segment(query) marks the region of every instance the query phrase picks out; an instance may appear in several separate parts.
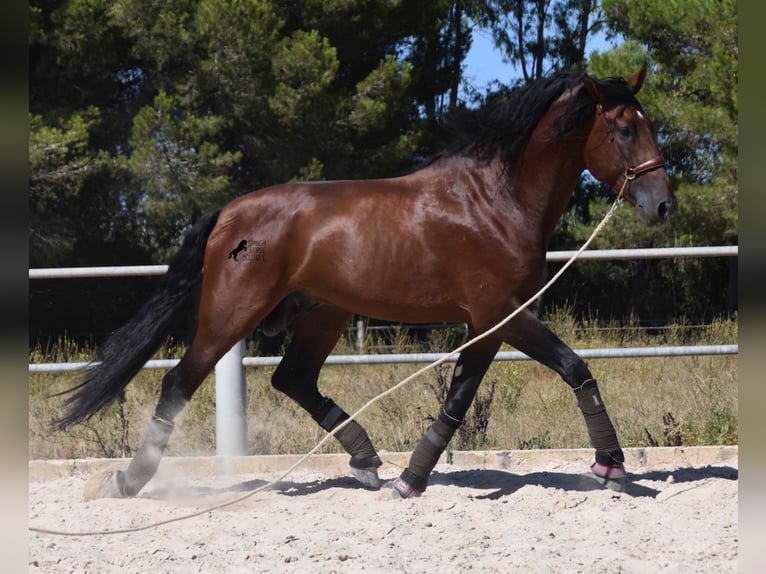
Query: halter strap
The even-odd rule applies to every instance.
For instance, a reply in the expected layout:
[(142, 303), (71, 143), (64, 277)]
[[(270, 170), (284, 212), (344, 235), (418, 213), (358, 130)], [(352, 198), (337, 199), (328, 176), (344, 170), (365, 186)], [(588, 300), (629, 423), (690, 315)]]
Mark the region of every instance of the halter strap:
[(658, 156), (633, 167), (627, 167), (625, 176), (632, 180), (646, 172), (665, 167), (665, 162), (662, 156)]
[(665, 162), (663, 156), (658, 156), (631, 167), (624, 153), (615, 139), (613, 130), (607, 121), (603, 110), (603, 106), (599, 103), (597, 106), (597, 110), (606, 128), (610, 135), (610, 140), (620, 156), (625, 167), (625, 181), (623, 189), (628, 182), (633, 180), (643, 174), (656, 169), (665, 167)]

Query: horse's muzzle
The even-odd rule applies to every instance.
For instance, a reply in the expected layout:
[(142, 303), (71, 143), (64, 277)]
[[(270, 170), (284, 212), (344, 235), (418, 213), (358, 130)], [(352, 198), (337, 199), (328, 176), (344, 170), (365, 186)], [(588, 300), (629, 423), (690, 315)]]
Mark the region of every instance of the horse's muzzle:
[(654, 207), (648, 207), (647, 203), (637, 202), (636, 207), (636, 212), (639, 220), (644, 224), (648, 226), (652, 226), (666, 223), (677, 208), (677, 201), (674, 196), (654, 203)]

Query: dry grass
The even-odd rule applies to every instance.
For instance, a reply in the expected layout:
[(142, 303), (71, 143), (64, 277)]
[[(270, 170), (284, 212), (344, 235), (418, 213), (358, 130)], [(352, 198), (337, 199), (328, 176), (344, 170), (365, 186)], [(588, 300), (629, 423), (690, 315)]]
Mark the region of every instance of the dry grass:
[[(706, 356), (662, 358), (590, 360), (590, 365), (624, 446), (736, 444), (738, 439), (737, 406), (737, 356)], [(451, 449), (577, 448), (590, 446), (574, 395), (556, 374), (535, 362), (495, 362), (487, 374), (465, 424), (450, 444)], [(60, 412), (62, 399), (47, 396), (77, 384), (79, 374), (29, 374), (29, 458), (128, 457), (137, 449), (158, 397), (163, 371), (144, 371), (128, 387), (124, 401), (114, 404), (91, 419), (64, 432), (49, 430), (49, 422)], [(413, 448), (437, 412), (453, 367), (446, 365), (426, 373), (406, 387), (373, 405), (358, 417), (379, 449), (404, 452)], [(325, 434), (306, 413), (269, 385), (273, 368), (248, 369), (248, 428), (251, 454), (303, 453), (311, 449)], [(638, 329), (616, 328), (593, 321), (577, 324), (565, 309), (547, 318), (554, 331), (575, 348), (692, 344), (729, 344), (737, 342), (737, 323), (721, 319), (700, 333), (682, 324), (652, 335)], [(321, 392), (352, 412), (417, 369), (415, 365), (380, 365), (372, 366), (328, 366), (323, 369), (319, 383)], [(213, 454), (215, 450), (215, 389), (210, 376), (179, 418), (167, 455)], [(64, 340), (53, 348), (30, 352), (30, 362), (88, 361), (92, 354)], [(451, 336), (454, 344), (454, 332), (437, 334), (428, 351)], [(335, 353), (354, 353), (350, 341), (341, 340)], [(400, 336), (395, 342), (399, 349), (411, 350), (415, 343)], [(163, 349), (155, 358), (179, 357), (178, 349)], [(338, 444), (329, 440), (323, 452), (340, 452)]]

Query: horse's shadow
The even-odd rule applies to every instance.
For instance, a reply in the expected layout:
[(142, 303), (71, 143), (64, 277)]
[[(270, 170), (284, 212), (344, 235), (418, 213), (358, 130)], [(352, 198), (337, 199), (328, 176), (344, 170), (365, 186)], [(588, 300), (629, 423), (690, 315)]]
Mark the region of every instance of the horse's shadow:
[(303, 482), (279, 481), (270, 486), (271, 481), (259, 479), (254, 479), (222, 487), (200, 486), (176, 483), (172, 485), (163, 484), (152, 487), (152, 485), (139, 495), (140, 498), (159, 500), (184, 500), (214, 497), (229, 493), (240, 493), (244, 494), (262, 489), (275, 492), (287, 496), (305, 496), (331, 489), (357, 489), (374, 490), (365, 487), (349, 476)]
[[(498, 499), (511, 494), (526, 486), (540, 486), (547, 488), (584, 492), (604, 489), (603, 485), (590, 473), (569, 473), (542, 471), (525, 474), (515, 474), (507, 471), (497, 470), (468, 471), (462, 470), (445, 473), (434, 473), (429, 481), (429, 485), (440, 484), (487, 490), (485, 494), (473, 496), (478, 499)], [(700, 482), (710, 478), (738, 479), (738, 469), (726, 466), (708, 466), (700, 468), (680, 468), (670, 471), (650, 471), (643, 473), (628, 473), (627, 477), (626, 494), (633, 497), (656, 498), (662, 491), (640, 484), (643, 481), (667, 481), (672, 474), (674, 483), (689, 483)]]
[[(483, 490), (482, 494), (472, 494), (473, 498), (494, 500), (510, 495), (526, 486), (538, 486), (569, 491), (584, 492), (605, 489), (590, 473), (568, 473), (543, 471), (524, 474), (516, 474), (506, 470), (484, 469), (480, 470), (459, 470), (447, 472), (433, 472), (429, 480), (429, 486), (441, 485)], [(284, 496), (305, 496), (332, 489), (354, 489), (375, 490), (363, 486), (350, 476), (301, 482), (291, 481), (278, 481), (269, 487), (270, 481), (254, 479), (222, 487), (195, 486), (189, 485), (157, 486), (142, 494), (142, 498), (165, 500), (209, 497), (238, 492), (243, 493), (252, 492), (265, 487)], [(738, 469), (727, 466), (705, 466), (639, 473), (628, 473), (626, 493), (633, 497), (656, 498), (661, 491), (638, 483), (643, 481), (666, 482), (672, 476), (673, 483), (690, 483), (701, 482), (711, 478), (721, 478), (729, 480), (738, 480)]]

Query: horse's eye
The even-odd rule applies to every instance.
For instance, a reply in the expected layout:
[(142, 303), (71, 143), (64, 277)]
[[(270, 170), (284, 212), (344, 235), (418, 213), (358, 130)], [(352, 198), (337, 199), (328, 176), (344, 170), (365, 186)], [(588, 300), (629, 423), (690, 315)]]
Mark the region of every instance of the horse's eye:
[(626, 140), (631, 138), (633, 134), (633, 130), (632, 125), (628, 124), (623, 126), (618, 126), (617, 131), (621, 138)]

